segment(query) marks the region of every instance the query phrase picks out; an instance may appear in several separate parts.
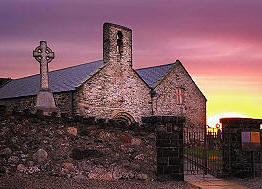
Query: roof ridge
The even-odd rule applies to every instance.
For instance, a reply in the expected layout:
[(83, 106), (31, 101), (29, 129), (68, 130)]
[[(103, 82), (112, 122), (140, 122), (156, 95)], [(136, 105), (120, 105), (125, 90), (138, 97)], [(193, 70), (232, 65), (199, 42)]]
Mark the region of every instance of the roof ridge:
[(53, 72), (67, 69), (80, 66), (88, 64), (97, 63), (95, 62), (104, 61), (102, 60), (96, 60), (98, 61), (94, 61), (86, 63), (81, 64), (68, 67), (55, 70), (54, 70), (50, 72), (49, 73)]
[(156, 66), (152, 66), (143, 68), (135, 69), (136, 71), (139, 70), (152, 68), (166, 66), (171, 65), (176, 63), (174, 62), (175, 63), (164, 64)]

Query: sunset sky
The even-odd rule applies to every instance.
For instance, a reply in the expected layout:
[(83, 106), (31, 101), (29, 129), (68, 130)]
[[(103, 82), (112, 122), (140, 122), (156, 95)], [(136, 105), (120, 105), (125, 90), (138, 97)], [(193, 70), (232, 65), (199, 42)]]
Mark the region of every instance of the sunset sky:
[(102, 26), (104, 22), (110, 22), (126, 26), (133, 30), (133, 62), (134, 68), (138, 68), (173, 63), (178, 58), (186, 68), (208, 100), (207, 105), (207, 117), (222, 113), (231, 112), (262, 119), (262, 4), (262, 0), (1, 0), (0, 9), (0, 77), (19, 78), (39, 73), (39, 64), (32, 58), (32, 50), (39, 45), (39, 40), (46, 40), (49, 46), (55, 53), (56, 57), (50, 65), (50, 70), (53, 70), (85, 63), (96, 60), (102, 59)]

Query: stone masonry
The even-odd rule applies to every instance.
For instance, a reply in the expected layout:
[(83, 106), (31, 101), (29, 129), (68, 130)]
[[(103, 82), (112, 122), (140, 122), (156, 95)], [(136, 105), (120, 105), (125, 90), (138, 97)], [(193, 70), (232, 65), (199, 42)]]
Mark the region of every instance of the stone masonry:
[[(112, 118), (119, 112), (126, 112), (132, 115), (136, 121), (141, 121), (141, 117), (150, 115), (151, 111), (151, 104), (150, 106), (151, 98), (149, 92), (150, 90), (147, 84), (139, 78), (138, 74), (132, 69), (132, 32), (130, 29), (120, 26), (106, 23), (104, 26), (104, 67), (100, 70), (90, 79), (80, 86), (76, 94), (76, 112), (83, 115), (87, 115)], [(118, 52), (117, 33), (122, 32), (122, 53)]]
[(223, 174), (228, 175), (245, 178), (243, 177), (261, 176), (262, 168), (262, 152), (261, 143), (259, 148), (254, 150), (247, 150), (243, 149), (242, 145), (241, 132), (260, 132), (260, 143), (262, 138), (262, 133), (260, 128), (262, 124), (262, 119), (238, 118), (224, 118), (219, 121), (222, 123), (222, 132), (224, 149), (223, 150)]
[(124, 127), (113, 120), (106, 120), (89, 117), (85, 118), (78, 116), (72, 118), (66, 117), (59, 117), (38, 115), (27, 112), (22, 112), (14, 114), (6, 112), (2, 109), (0, 112), (0, 177), (4, 175), (8, 176), (18, 174), (38, 176), (52, 176), (78, 179), (113, 180), (128, 180), (132, 179), (141, 180), (156, 180), (156, 159), (155, 138), (154, 129), (146, 127), (142, 125), (134, 127)]
[[(36, 111), (35, 110), (36, 96), (28, 96), (26, 97), (22, 97), (7, 99), (0, 99), (0, 104), (6, 106), (8, 111), (22, 111), (27, 109), (32, 112)], [(73, 92), (72, 92), (68, 91), (70, 92), (54, 93), (54, 97), (56, 104), (56, 105), (60, 110), (63, 113), (65, 113), (71, 116), (72, 116), (73, 112), (72, 113), (73, 107)]]
[[(155, 88), (156, 94), (153, 99), (154, 115), (174, 115), (181, 116), (185, 117), (187, 127), (204, 127), (206, 124), (206, 99), (190, 77), (190, 76), (180, 62), (177, 60), (174, 66), (161, 81)], [(177, 104), (176, 100), (174, 96), (174, 92), (176, 88), (180, 88), (184, 89), (184, 104)]]
[(70, 117), (65, 116), (59, 117), (40, 114), (32, 114), (28, 111), (22, 112), (10, 113), (5, 111), (5, 108), (1, 107), (0, 112), (0, 177), (4, 175), (8, 176), (18, 174), (18, 175), (51, 176), (79, 179), (86, 179), (105, 180), (109, 181), (116, 180), (128, 180), (132, 179), (141, 180), (183, 180), (183, 128), (184, 118), (172, 116), (158, 116), (142, 117), (142, 124), (126, 127), (113, 120), (97, 119), (93, 117), (84, 117), (80, 116)]

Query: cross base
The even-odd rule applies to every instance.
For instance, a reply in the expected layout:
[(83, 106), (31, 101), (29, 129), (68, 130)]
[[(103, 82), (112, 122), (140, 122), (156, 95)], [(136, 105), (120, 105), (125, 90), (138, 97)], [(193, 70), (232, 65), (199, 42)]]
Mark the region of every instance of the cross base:
[(51, 114), (53, 112), (59, 113), (59, 109), (56, 107), (54, 98), (52, 92), (51, 92), (48, 90), (40, 90), (37, 95), (36, 108), (36, 110), (42, 110), (44, 114)]

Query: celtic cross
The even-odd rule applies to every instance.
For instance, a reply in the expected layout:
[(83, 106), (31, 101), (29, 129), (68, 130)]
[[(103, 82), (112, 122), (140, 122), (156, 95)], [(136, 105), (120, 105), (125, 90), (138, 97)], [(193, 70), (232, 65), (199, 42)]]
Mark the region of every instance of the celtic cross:
[(47, 45), (46, 41), (40, 41), (40, 46), (37, 47), (33, 52), (33, 56), (40, 64), (40, 90), (49, 90), (49, 85), (48, 68), (48, 63), (50, 63), (54, 58), (54, 53)]

